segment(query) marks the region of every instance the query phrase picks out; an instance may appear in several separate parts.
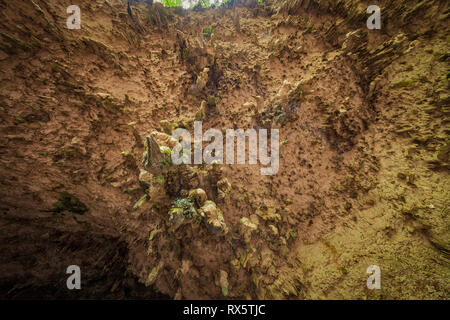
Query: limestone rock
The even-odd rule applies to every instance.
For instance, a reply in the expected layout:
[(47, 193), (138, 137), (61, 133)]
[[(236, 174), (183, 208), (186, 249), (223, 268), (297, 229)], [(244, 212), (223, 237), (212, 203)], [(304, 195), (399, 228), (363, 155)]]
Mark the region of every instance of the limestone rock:
[(158, 144), (154, 138), (151, 135), (146, 137), (145, 148), (145, 150), (142, 156), (142, 163), (145, 169), (159, 170), (163, 159), (163, 155), (160, 150), (160, 148)]
[(206, 192), (202, 189), (198, 188), (198, 189), (191, 190), (189, 193), (188, 198), (195, 203), (198, 207), (202, 207), (203, 205), (207, 199), (207, 197)]
[(172, 135), (172, 134), (174, 130), (177, 126), (176, 124), (172, 124), (168, 121), (166, 120), (162, 120), (161, 119), (160, 124), (165, 134)]
[(228, 229), (225, 223), (223, 215), (221, 211), (216, 205), (213, 201), (207, 200), (204, 204), (200, 209), (200, 214), (205, 216), (207, 224), (211, 226), (214, 230), (218, 231), (222, 234), (224, 234), (228, 233)]
[(196, 121), (200, 121), (204, 120), (205, 116), (206, 105), (206, 101), (202, 101), (200, 108), (197, 111), (195, 115), (195, 119)]
[(276, 209), (272, 206), (269, 206), (265, 204), (263, 204), (260, 208), (256, 210), (255, 214), (262, 218), (265, 221), (270, 221), (279, 222), (281, 221), (281, 217), (280, 214), (276, 213)]
[(159, 264), (153, 268), (149, 274), (147, 279), (145, 283), (146, 286), (150, 286), (151, 285), (155, 282), (158, 275), (163, 266), (163, 263), (161, 262), (159, 262)]
[(258, 110), (257, 104), (254, 102), (247, 102), (243, 104), (243, 109), (246, 110), (256, 113)]
[(273, 224), (269, 225), (269, 227), (271, 231), (274, 236), (278, 236), (279, 233), (277, 228), (273, 225), (271, 225)]
[(228, 296), (228, 289), (229, 285), (228, 280), (228, 274), (226, 271), (222, 270), (220, 270), (219, 282), (222, 292), (222, 293), (225, 297)]
[(150, 203), (151, 201), (152, 206), (158, 209), (159, 208), (167, 207), (167, 204), (169, 200), (169, 198), (165, 189), (165, 181), (163, 177), (164, 176), (154, 176), (147, 188), (146, 191), (149, 197)]
[(205, 87), (208, 80), (209, 74), (210, 69), (206, 67), (205, 67), (201, 73), (199, 75), (197, 79), (196, 83), (200, 90), (201, 90)]
[(151, 131), (151, 135), (154, 139), (160, 146), (164, 146), (169, 148), (172, 149), (178, 144), (178, 141), (176, 139), (169, 135), (165, 133), (162, 133), (157, 131), (153, 131), (152, 133)]
[(140, 198), (135, 204), (133, 207), (133, 211), (135, 211), (139, 209), (148, 199), (148, 195), (146, 194)]
[(146, 189), (152, 185), (154, 177), (154, 175), (145, 170), (141, 169), (140, 171), (139, 178), (139, 183)]
[(277, 94), (277, 97), (283, 100), (286, 99), (287, 99), (289, 91), (290, 91), (292, 87), (290, 82), (288, 80), (284, 80), (283, 84), (282, 85)]
[(169, 221), (171, 224), (173, 231), (175, 231), (181, 226), (186, 223), (186, 218), (183, 213), (183, 209), (181, 208), (171, 208), (168, 213), (169, 217)]
[(224, 199), (228, 193), (229, 194), (231, 191), (231, 185), (226, 177), (217, 182), (218, 195), (219, 199)]
[(367, 35), (368, 35), (367, 31), (360, 29), (355, 31), (349, 32), (346, 34), (345, 39), (342, 46), (342, 50), (347, 53), (352, 54), (357, 51), (360, 46), (364, 44), (367, 40)]
[(241, 225), (245, 227), (245, 228), (254, 231), (258, 229), (257, 225), (252, 222), (247, 218), (246, 217), (242, 217), (240, 220)]
[(245, 243), (250, 243), (252, 233), (258, 229), (258, 225), (251, 221), (247, 218), (246, 217), (242, 217), (240, 220), (240, 232), (242, 236), (243, 234)]
[(206, 67), (199, 73), (199, 74), (197, 78), (196, 83), (192, 86), (191, 90), (190, 90), (192, 94), (196, 95), (200, 93), (206, 86), (207, 82), (209, 78), (209, 73), (210, 69)]
[(260, 96), (255, 96), (256, 103), (257, 107), (257, 111), (261, 111), (264, 107), (264, 98)]

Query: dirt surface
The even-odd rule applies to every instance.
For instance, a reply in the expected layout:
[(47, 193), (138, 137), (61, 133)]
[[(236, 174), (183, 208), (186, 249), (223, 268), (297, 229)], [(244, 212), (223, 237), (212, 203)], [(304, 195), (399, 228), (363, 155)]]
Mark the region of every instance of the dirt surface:
[[(0, 297), (4, 299), (37, 298), (254, 299), (449, 299), (449, 184), (449, 1), (380, 1), (383, 25), (380, 31), (366, 29), (368, 1), (238, 1), (235, 6), (198, 10), (171, 9), (139, 2), (133, 3), (130, 17), (125, 0), (87, 1), (80, 5), (83, 25), (79, 31), (66, 29), (68, 1), (27, 0), (12, 3), (0, 0), (0, 163)], [(272, 128), (280, 129), (280, 167), (276, 175), (260, 175), (260, 165), (205, 165), (153, 167), (145, 161), (165, 157), (147, 144), (148, 135), (161, 146), (173, 147), (168, 136), (175, 127), (192, 129), (194, 120), (203, 120), (203, 129)], [(79, 264), (82, 272), (82, 291), (66, 290), (66, 267)], [(381, 266), (382, 290), (367, 290), (367, 266)], [(212, 25), (213, 37), (203, 30)]]

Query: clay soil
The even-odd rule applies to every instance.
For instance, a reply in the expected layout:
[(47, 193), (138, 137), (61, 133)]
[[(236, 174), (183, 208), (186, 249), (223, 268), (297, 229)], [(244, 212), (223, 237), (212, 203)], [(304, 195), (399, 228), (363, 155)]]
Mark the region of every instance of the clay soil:
[[(81, 30), (66, 29), (68, 1), (29, 0), (12, 2), (0, 0), (0, 298), (5, 299), (35, 298), (166, 299), (449, 299), (450, 210), (449, 79), (449, 1), (381, 1), (383, 28), (369, 31), (366, 26), (368, 1), (243, 1), (213, 9), (181, 10), (139, 1), (131, 3), (132, 15), (128, 14), (126, 0), (94, 0), (81, 3)], [(171, 128), (182, 127), (192, 131), (192, 122), (201, 118), (205, 129), (272, 128), (280, 129), (280, 165), (276, 175), (266, 176), (260, 173), (261, 165), (202, 165), (164, 169), (162, 185), (159, 200), (142, 184), (143, 155), (150, 132), (170, 133)], [(218, 233), (203, 222), (174, 229), (168, 214), (174, 200), (185, 198), (190, 190), (201, 188), (219, 210), (227, 227)], [(82, 290), (67, 290), (67, 266), (79, 265), (82, 273)], [(382, 289), (370, 291), (366, 285), (370, 264), (381, 268)], [(212, 26), (213, 34), (205, 34), (204, 28)]]

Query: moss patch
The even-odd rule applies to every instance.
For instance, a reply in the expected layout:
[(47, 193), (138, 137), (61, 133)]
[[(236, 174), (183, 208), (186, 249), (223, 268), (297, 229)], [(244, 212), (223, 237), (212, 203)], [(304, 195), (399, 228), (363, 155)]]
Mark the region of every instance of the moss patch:
[(78, 198), (66, 192), (62, 192), (60, 193), (59, 194), (59, 199), (53, 204), (53, 208), (52, 211), (60, 213), (58, 212), (68, 211), (74, 213), (82, 214), (88, 211), (88, 209), (86, 205), (81, 202)]

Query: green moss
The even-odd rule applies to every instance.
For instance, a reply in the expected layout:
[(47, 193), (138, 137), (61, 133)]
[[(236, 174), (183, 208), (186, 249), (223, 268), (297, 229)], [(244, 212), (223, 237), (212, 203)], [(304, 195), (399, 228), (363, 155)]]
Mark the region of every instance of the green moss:
[(286, 116), (286, 114), (284, 113), (283, 113), (276, 115), (274, 118), (274, 122), (277, 123), (281, 123)]
[(214, 35), (214, 31), (212, 26), (208, 26), (208, 27), (203, 28), (202, 35), (205, 37), (213, 37)]
[(348, 270), (343, 266), (339, 267), (339, 269), (343, 275), (344, 275), (348, 274)]
[(60, 213), (58, 212), (68, 211), (74, 213), (82, 214), (89, 210), (88, 209), (86, 205), (82, 203), (79, 199), (72, 195), (66, 192), (61, 192), (59, 195), (59, 199), (53, 204), (53, 208), (52, 211)]
[(305, 34), (311, 32), (313, 30), (314, 26), (314, 21), (312, 20), (310, 20), (307, 25), (304, 32)]
[(411, 87), (414, 83), (414, 81), (409, 79), (405, 80), (404, 80), (394, 83), (392, 86), (392, 88), (407, 88)]
[(217, 99), (218, 101), (217, 97), (213, 96), (208, 96), (208, 100), (207, 103), (208, 107), (215, 107), (217, 103)]
[(154, 238), (156, 234), (160, 232), (161, 231), (157, 229), (153, 229), (150, 233), (149, 237), (149, 241), (152, 241)]
[(145, 283), (146, 286), (148, 286), (152, 285), (155, 281), (158, 274), (163, 265), (161, 261), (158, 265), (153, 268), (149, 274), (147, 279)]
[(228, 296), (228, 288), (224, 287), (222, 287), (222, 293), (225, 297)]
[(298, 234), (294, 231), (289, 231), (289, 235), (292, 239), (296, 239), (297, 235)]
[(133, 207), (133, 211), (135, 211), (139, 209), (148, 199), (148, 195), (146, 194), (144, 195), (137, 201)]
[(196, 210), (192, 201), (186, 198), (177, 198), (179, 199), (174, 200), (172, 204), (172, 208), (179, 208), (183, 210), (183, 215), (188, 218), (194, 218), (192, 217), (198, 216), (198, 214)]

